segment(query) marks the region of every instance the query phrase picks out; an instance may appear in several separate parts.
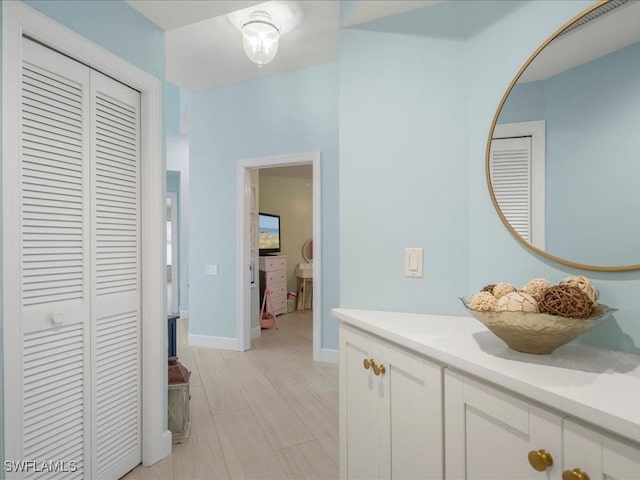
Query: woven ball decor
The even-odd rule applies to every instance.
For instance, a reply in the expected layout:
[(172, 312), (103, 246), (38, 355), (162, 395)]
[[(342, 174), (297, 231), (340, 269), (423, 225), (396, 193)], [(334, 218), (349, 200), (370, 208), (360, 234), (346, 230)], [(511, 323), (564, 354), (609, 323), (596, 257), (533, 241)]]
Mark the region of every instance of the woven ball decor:
[(505, 342), (509, 348), (516, 351), (533, 354), (549, 354), (600, 323), (617, 310), (597, 303), (598, 291), (594, 284), (586, 277), (574, 276), (565, 279), (554, 287), (545, 278), (534, 278), (518, 290), (512, 285), (505, 282), (487, 285), (480, 291), (468, 298), (461, 298), (462, 302), (474, 318), (481, 322), (494, 334)]
[(591, 281), (587, 278), (583, 276), (572, 276), (574, 277), (569, 277), (561, 281), (558, 285), (569, 285), (577, 288), (584, 292), (591, 300), (594, 303), (596, 303), (598, 298), (598, 290)]
[(594, 304), (586, 293), (576, 287), (568, 285), (559, 285), (545, 289), (540, 295), (538, 302), (539, 311), (542, 312), (569, 318), (587, 318), (591, 316), (594, 308)]

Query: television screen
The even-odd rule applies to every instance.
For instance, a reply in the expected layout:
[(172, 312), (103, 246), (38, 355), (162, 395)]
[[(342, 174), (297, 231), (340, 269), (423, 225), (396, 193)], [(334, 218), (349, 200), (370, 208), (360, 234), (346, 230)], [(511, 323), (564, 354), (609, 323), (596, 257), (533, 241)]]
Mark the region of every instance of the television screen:
[(264, 213), (260, 213), (258, 223), (259, 239), (258, 243), (260, 255), (271, 253), (276, 253), (280, 252), (280, 216), (278, 215)]

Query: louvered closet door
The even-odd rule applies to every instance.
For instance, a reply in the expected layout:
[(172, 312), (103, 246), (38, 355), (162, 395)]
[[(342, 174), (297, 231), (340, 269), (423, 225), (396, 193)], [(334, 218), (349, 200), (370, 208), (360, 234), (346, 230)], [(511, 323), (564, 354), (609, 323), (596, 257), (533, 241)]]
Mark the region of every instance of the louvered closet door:
[[(141, 462), (140, 284), (139, 143), (140, 120), (139, 93), (41, 45), (24, 38), (21, 98), (22, 137), (18, 173), (4, 180), (19, 183), (19, 197), (15, 200), (21, 221), (9, 235), (8, 247), (17, 254), (10, 269), (19, 272), (20, 318), (4, 320), (20, 322), (20, 351), (12, 368), (20, 369), (21, 385), (6, 393), (8, 404), (17, 407), (6, 423), (8, 435), (17, 440), (6, 447), (5, 459), (57, 463), (68, 471), (46, 474), (46, 478), (119, 478)], [(40, 476), (33, 470), (23, 477)]]
[[(90, 246), (88, 232), (90, 219), (89, 178), (89, 101), (89, 69), (25, 38), (23, 46), (22, 87), (21, 103), (22, 133), (19, 179), (5, 179), (20, 182), (19, 205), (22, 224), (15, 226), (19, 241), (19, 254), (15, 261), (20, 262), (21, 309), (21, 318), (4, 321), (21, 321), (21, 365), (9, 365), (5, 368), (22, 368), (22, 385), (16, 385), (16, 392), (5, 391), (5, 395), (22, 394), (22, 412), (14, 412), (22, 419), (21, 431), (16, 432), (17, 445), (7, 446), (7, 460), (59, 461), (77, 461), (78, 471), (50, 475), (46, 478), (81, 478), (87, 476), (88, 438), (85, 434), (88, 425), (89, 373), (88, 357), (90, 326)], [(32, 472), (25, 479), (36, 475)]]
[(523, 239), (530, 241), (532, 233), (532, 216), (531, 157), (531, 137), (520, 137), (516, 138), (493, 139), (490, 156), (491, 180), (493, 191), (497, 202), (503, 214), (513, 228)]
[(92, 231), (92, 321), (94, 332), (92, 339), (93, 424), (92, 441), (94, 468), (92, 478), (119, 478), (141, 462), (141, 431), (140, 312), (139, 157), (140, 104), (139, 93), (93, 70), (91, 75), (92, 129), (92, 209), (94, 213)]

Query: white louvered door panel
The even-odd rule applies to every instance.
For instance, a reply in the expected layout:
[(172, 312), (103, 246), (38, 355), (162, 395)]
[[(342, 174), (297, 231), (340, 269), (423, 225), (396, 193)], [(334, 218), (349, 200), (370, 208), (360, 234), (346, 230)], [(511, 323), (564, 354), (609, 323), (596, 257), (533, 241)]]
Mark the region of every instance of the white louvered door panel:
[(93, 422), (92, 443), (94, 465), (92, 478), (119, 478), (141, 462), (141, 432), (140, 307), (139, 162), (140, 93), (92, 70), (91, 82), (92, 101), (92, 209), (95, 213), (92, 228), (92, 310), (92, 322), (95, 333), (92, 339)]
[(531, 182), (531, 137), (512, 138), (494, 139), (491, 146), (490, 161), (491, 182), (495, 198), (503, 214), (511, 226), (524, 240), (531, 241), (531, 197), (532, 193)]
[[(22, 363), (9, 368), (22, 368), (22, 386), (16, 386), (22, 394), (22, 412), (15, 412), (23, 424), (16, 438), (22, 440), (7, 448), (6, 458), (30, 460), (37, 462), (77, 462), (77, 471), (46, 474), (46, 478), (82, 478), (89, 467), (87, 426), (89, 393), (87, 388), (89, 375), (88, 355), (90, 328), (90, 274), (89, 237), (83, 234), (89, 227), (89, 146), (87, 133), (89, 122), (89, 68), (24, 38), (21, 95), (20, 197), (19, 202), (21, 225), (16, 225), (16, 233), (19, 237), (20, 286), (22, 345)], [(27, 479), (44, 475), (33, 471), (24, 474)]]

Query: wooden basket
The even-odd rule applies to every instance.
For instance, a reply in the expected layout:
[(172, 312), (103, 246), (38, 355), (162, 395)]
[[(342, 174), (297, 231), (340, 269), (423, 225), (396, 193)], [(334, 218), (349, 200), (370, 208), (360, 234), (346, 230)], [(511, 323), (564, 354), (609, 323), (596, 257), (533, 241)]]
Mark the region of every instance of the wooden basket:
[(461, 298), (462, 302), (474, 318), (480, 321), (493, 333), (505, 342), (512, 349), (520, 352), (534, 354), (548, 354), (599, 324), (612, 313), (617, 310), (601, 304), (597, 305), (592, 316), (585, 319), (569, 318), (541, 313), (501, 311), (503, 312), (471, 310), (468, 305), (468, 299)]

